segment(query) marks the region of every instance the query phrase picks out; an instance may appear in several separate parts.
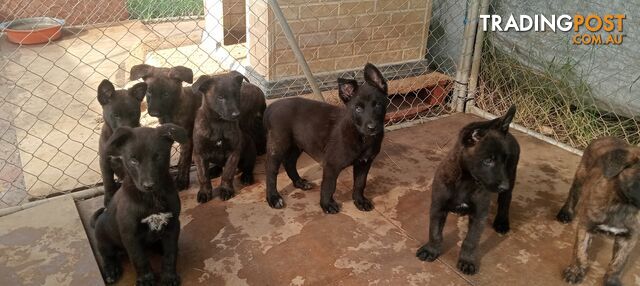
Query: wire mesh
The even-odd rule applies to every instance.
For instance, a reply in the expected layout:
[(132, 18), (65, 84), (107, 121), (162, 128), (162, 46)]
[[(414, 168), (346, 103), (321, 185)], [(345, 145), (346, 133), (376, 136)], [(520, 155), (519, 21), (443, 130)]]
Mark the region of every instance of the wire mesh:
[[(159, 67), (184, 66), (192, 69), (195, 77), (238, 69), (264, 90), (269, 99), (291, 96), (308, 96), (312, 91), (266, 0), (119, 0), (106, 2), (94, 0), (60, 0), (30, 1), (20, 0), (0, 2), (0, 21), (8, 25), (20, 18), (46, 16), (65, 20), (62, 39), (35, 45), (9, 43), (4, 35), (0, 41), (0, 208), (24, 204), (29, 201), (99, 185), (101, 180), (98, 156), (98, 142), (102, 120), (102, 109), (96, 98), (98, 83), (108, 78), (118, 88), (130, 87), (129, 70), (134, 65), (144, 63)], [(328, 102), (339, 104), (336, 90), (336, 77), (361, 78), (360, 71), (367, 61), (376, 64), (390, 81), (391, 104), (389, 108), (388, 124), (445, 113), (455, 67), (457, 40), (463, 32), (465, 4), (441, 0), (412, 0), (324, 1), (281, 0), (280, 4), (298, 44), (318, 81)], [(156, 126), (157, 119), (148, 115), (143, 101), (141, 125)]]

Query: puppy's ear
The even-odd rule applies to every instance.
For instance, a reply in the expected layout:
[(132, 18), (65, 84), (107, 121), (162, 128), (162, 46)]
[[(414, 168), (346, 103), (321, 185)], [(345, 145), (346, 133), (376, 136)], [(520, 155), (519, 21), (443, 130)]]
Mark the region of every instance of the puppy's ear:
[(202, 75), (193, 83), (191, 87), (193, 92), (197, 94), (198, 92), (202, 92), (204, 94), (208, 90), (215, 79), (214, 77), (207, 75)]
[(177, 67), (172, 67), (169, 71), (168, 75), (170, 78), (179, 80), (185, 82), (189, 83), (193, 83), (193, 71), (190, 69), (186, 67), (182, 66), (175, 66)]
[(115, 96), (115, 88), (114, 86), (109, 80), (105, 79), (99, 85), (97, 91), (97, 98), (100, 104), (104, 106), (104, 105), (108, 104), (111, 97)]
[(136, 80), (141, 78), (144, 80), (146, 77), (151, 76), (155, 68), (155, 67), (145, 64), (138, 64), (140, 65), (135, 65), (131, 68), (130, 73), (130, 80)]
[(356, 93), (358, 88), (358, 84), (356, 80), (352, 79), (350, 79), (338, 78), (338, 86), (339, 96), (342, 101), (346, 104), (351, 100)]
[(625, 169), (638, 161), (638, 156), (632, 152), (626, 149), (616, 149), (611, 151), (604, 154), (599, 162), (602, 164), (603, 173), (604, 177), (609, 179), (614, 177), (621, 173)]
[(230, 74), (231, 76), (235, 77), (235, 80), (240, 84), (242, 84), (243, 79), (244, 80), (248, 83), (250, 83), (249, 79), (246, 76), (239, 72), (235, 71), (231, 71)]
[(128, 90), (129, 95), (135, 98), (139, 101), (141, 102), (143, 100), (147, 90), (147, 85), (145, 82), (141, 82), (136, 84)]
[(466, 128), (462, 130), (460, 134), (463, 146), (467, 147), (471, 147), (475, 145), (485, 136), (487, 132), (487, 128), (478, 127), (474, 127), (476, 128)]
[(511, 123), (514, 118), (516, 111), (516, 106), (512, 105), (506, 113), (501, 117), (496, 119), (494, 127), (501, 131), (501, 132), (506, 133), (508, 132), (510, 123)]
[(364, 68), (364, 77), (365, 81), (371, 85), (376, 87), (386, 93), (388, 92), (388, 88), (386, 80), (378, 69), (377, 67), (370, 63), (367, 63)]
[(185, 143), (188, 139), (188, 135), (185, 129), (177, 125), (170, 123), (166, 123), (156, 128), (160, 135), (161, 136), (171, 141), (175, 141), (181, 144)]
[(108, 156), (112, 156), (119, 157), (121, 153), (120, 150), (123, 145), (133, 136), (133, 129), (129, 127), (124, 126), (116, 129), (109, 139), (106, 144), (106, 152)]

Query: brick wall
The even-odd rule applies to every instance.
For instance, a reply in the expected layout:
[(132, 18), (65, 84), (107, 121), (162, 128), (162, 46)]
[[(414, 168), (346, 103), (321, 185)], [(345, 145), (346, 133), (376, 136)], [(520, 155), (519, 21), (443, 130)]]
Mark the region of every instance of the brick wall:
[(241, 42), (245, 42), (246, 27), (246, 23), (245, 0), (223, 0), (223, 25), (225, 32), (225, 45), (235, 44)]
[(0, 6), (0, 22), (12, 20), (20, 18), (46, 16), (65, 19), (67, 25), (74, 25), (91, 24), (111, 22), (125, 20), (129, 17), (125, 4), (125, 0), (101, 1), (103, 0), (39, 0), (35, 1), (29, 0), (5, 0)]
[[(358, 68), (369, 62), (377, 64), (394, 63), (424, 58), (426, 43), (426, 31), (429, 19), (431, 0), (369, 0), (365, 1), (289, 0), (280, 0), (280, 5), (313, 72), (318, 73)], [(303, 75), (295, 59), (280, 26), (270, 13), (264, 13), (259, 21), (269, 24), (265, 31), (252, 32), (259, 35), (263, 32), (269, 35), (260, 37), (264, 48), (272, 47), (267, 56), (270, 61), (264, 60), (261, 64), (269, 66), (268, 73), (262, 74), (269, 79)], [(260, 52), (261, 56), (265, 56), (263, 51), (257, 51), (258, 47), (253, 47), (255, 52)], [(269, 45), (272, 40), (273, 45)]]

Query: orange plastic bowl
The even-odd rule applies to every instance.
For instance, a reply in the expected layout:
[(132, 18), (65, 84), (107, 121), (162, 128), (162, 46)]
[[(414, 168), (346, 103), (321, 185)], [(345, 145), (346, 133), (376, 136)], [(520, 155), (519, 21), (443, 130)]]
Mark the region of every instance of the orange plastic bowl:
[(33, 18), (24, 18), (4, 23), (0, 26), (1, 30), (5, 33), (9, 41), (18, 44), (40, 44), (59, 39), (62, 34), (62, 28), (65, 20), (47, 17), (35, 17)]

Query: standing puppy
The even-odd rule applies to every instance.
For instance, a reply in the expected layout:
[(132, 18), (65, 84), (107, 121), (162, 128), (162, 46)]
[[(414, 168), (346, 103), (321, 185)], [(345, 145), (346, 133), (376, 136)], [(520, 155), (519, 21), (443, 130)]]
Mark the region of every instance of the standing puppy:
[(137, 273), (137, 285), (154, 285), (155, 280), (149, 264), (149, 260), (145, 252), (147, 246), (157, 242), (161, 242), (163, 255), (161, 281), (161, 285), (180, 285), (180, 279), (176, 271), (176, 265), (178, 248), (180, 203), (177, 191), (169, 174), (170, 151), (174, 140), (180, 143), (186, 142), (187, 131), (175, 124), (166, 124), (155, 128), (140, 127), (136, 128), (122, 127), (117, 129), (106, 144), (106, 154), (120, 161), (126, 175), (121, 187), (116, 193), (106, 208), (99, 209), (92, 218), (99, 253), (103, 259), (103, 275), (107, 283), (114, 283), (121, 277), (122, 270), (118, 255), (119, 250), (125, 250)]
[(102, 107), (104, 124), (103, 124), (99, 140), (99, 156), (101, 173), (105, 192), (104, 199), (104, 206), (106, 207), (119, 186), (115, 181), (114, 174), (122, 180), (124, 175), (119, 162), (110, 160), (106, 153), (106, 143), (116, 129), (120, 127), (136, 127), (140, 126), (140, 104), (144, 97), (147, 87), (146, 83), (139, 83), (135, 85), (128, 90), (116, 90), (114, 86), (110, 81), (105, 79), (100, 83), (97, 93), (97, 98)]
[(262, 125), (263, 115), (266, 105), (264, 94), (258, 87), (249, 83), (247, 77), (237, 72), (233, 71), (229, 73), (212, 76), (201, 76), (192, 87), (194, 92), (203, 93), (203, 103), (197, 112), (194, 130), (194, 156), (200, 188), (197, 197), (198, 202), (203, 203), (211, 199), (214, 193), (212, 189), (210, 177), (208, 173), (210, 163), (223, 168), (219, 192), (222, 199), (227, 200), (234, 196), (233, 179), (238, 167), (242, 170), (241, 183), (246, 184), (253, 184), (253, 170), (255, 165), (257, 149), (264, 150), (265, 141), (264, 132)]
[[(608, 269), (605, 275), (604, 284), (608, 286), (621, 285), (620, 277), (629, 256), (637, 242), (640, 229), (640, 213), (638, 212), (640, 205), (640, 148), (631, 146), (619, 138), (606, 137), (593, 141), (584, 152), (582, 159), (579, 165), (566, 202), (556, 217), (561, 222), (569, 224), (577, 214), (578, 220), (572, 263), (563, 273), (565, 281), (572, 283), (578, 283), (582, 281), (589, 267), (588, 249), (593, 235), (599, 234), (614, 238), (614, 253)], [(576, 206), (579, 207), (576, 214)], [(581, 195), (585, 197), (580, 200)]]
[(264, 122), (267, 133), (267, 158), (266, 167), (267, 185), (266, 200), (272, 208), (284, 208), (284, 202), (277, 190), (276, 179), (281, 162), (295, 187), (307, 190), (312, 188), (312, 184), (298, 175), (296, 164), (301, 152), (305, 152), (322, 165), (323, 169), (320, 204), (325, 213), (335, 214), (339, 212), (340, 206), (333, 198), (339, 173), (348, 166), (353, 166), (354, 180), (353, 195), (354, 203), (360, 211), (369, 211), (373, 209), (373, 203), (363, 195), (369, 169), (380, 149), (384, 134), (384, 118), (388, 104), (387, 83), (378, 69), (373, 64), (367, 64), (364, 69), (364, 83), (359, 86), (356, 80), (338, 78), (339, 97), (345, 103), (346, 109), (328, 104), (301, 98), (282, 99), (270, 105), (265, 112)]
[(192, 154), (193, 148), (192, 135), (196, 111), (201, 106), (201, 96), (193, 93), (190, 87), (183, 87), (182, 82), (193, 83), (193, 73), (191, 69), (182, 66), (178, 66), (170, 68), (159, 68), (143, 64), (132, 66), (130, 73), (130, 80), (136, 80), (142, 78), (147, 85), (146, 99), (148, 104), (148, 114), (158, 118), (161, 124), (172, 123), (183, 127), (188, 133), (188, 140), (180, 144), (180, 156), (178, 166), (178, 173), (176, 179), (176, 185), (179, 191), (189, 188), (189, 174), (192, 161)]
[(498, 211), (493, 224), (494, 229), (499, 233), (505, 233), (509, 231), (509, 209), (516, 176), (516, 169), (519, 158), (519, 146), (514, 136), (509, 133), (509, 125), (515, 114), (516, 109), (513, 105), (504, 116), (488, 121), (470, 123), (461, 130), (456, 144), (439, 166), (435, 174), (432, 185), (432, 197), (430, 213), (429, 242), (420, 248), (417, 252), (417, 256), (420, 260), (433, 261), (441, 254), (442, 242), (442, 231), (449, 212), (457, 213), (461, 215), (469, 215), (469, 229), (462, 246), (457, 267), (464, 273), (468, 275), (476, 274), (479, 267), (476, 249), (488, 215), (490, 200), (490, 192), (498, 193)]

